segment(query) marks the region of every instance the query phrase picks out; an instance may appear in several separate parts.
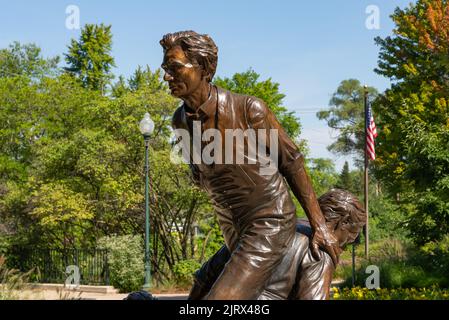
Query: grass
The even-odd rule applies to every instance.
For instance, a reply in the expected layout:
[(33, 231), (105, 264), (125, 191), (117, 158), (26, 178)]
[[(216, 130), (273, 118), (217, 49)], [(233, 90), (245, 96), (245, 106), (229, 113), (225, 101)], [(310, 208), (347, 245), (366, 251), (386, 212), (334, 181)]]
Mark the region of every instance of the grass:
[(0, 256), (0, 300), (15, 300), (21, 298), (19, 294), (22, 291), (27, 289), (28, 285), (29, 273), (21, 273), (17, 270), (12, 269), (8, 269), (6, 265), (6, 259), (2, 256)]
[(152, 287), (151, 287), (149, 291), (153, 294), (167, 294), (165, 293), (174, 294), (188, 294), (191, 288), (192, 284), (189, 284), (181, 285), (174, 280), (170, 280), (172, 281), (164, 281), (163, 283), (159, 283)]
[[(369, 260), (364, 258), (364, 250), (363, 246), (357, 246), (356, 253), (356, 286), (365, 287), (365, 280), (370, 275), (364, 272), (369, 265), (374, 265), (378, 267), (380, 272), (380, 288), (428, 288), (434, 286), (442, 288), (449, 288), (449, 280), (445, 274), (436, 269), (430, 258), (423, 252), (409, 243), (393, 239), (385, 239), (371, 245), (370, 256)], [(352, 284), (352, 274), (351, 251), (349, 247), (341, 256), (341, 262), (334, 274), (334, 279), (343, 279), (344, 281), (340, 287), (350, 287)]]

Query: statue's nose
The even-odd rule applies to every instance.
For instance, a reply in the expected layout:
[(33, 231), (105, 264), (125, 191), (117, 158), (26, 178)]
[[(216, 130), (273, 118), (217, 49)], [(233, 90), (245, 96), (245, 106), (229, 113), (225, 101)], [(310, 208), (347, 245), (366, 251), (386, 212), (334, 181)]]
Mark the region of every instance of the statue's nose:
[(169, 73), (165, 72), (163, 80), (164, 79), (165, 81), (169, 81), (173, 79), (173, 78)]

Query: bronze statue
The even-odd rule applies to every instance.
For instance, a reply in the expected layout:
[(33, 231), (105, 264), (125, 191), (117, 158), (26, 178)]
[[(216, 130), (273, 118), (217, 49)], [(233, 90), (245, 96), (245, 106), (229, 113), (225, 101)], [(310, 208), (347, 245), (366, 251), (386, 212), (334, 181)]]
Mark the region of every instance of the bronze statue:
[[(293, 243), (280, 263), (275, 269), (258, 300), (324, 300), (329, 299), (331, 282), (335, 268), (330, 256), (324, 252), (320, 252), (320, 260), (315, 260), (312, 256), (309, 246), (309, 238), (311, 234), (311, 230), (307, 220), (299, 219), (297, 225), (297, 232)], [(353, 243), (366, 223), (366, 213), (357, 198), (347, 191), (335, 189), (323, 195), (318, 200), (328, 226), (335, 233), (342, 251), (346, 245)], [(213, 256), (196, 272), (194, 284), (189, 295), (189, 300), (198, 300), (206, 296), (229, 259), (231, 252), (224, 246)]]
[[(194, 150), (188, 155), (194, 160), (189, 163), (195, 181), (209, 194), (218, 216), (218, 219), (230, 257), (219, 276), (203, 299), (256, 299), (260, 297), (273, 273), (294, 243), (296, 235), (296, 209), (290, 196), (287, 183), (305, 211), (310, 223), (312, 233), (310, 243), (311, 254), (318, 261), (322, 255), (319, 248), (325, 251), (336, 266), (340, 252), (338, 240), (327, 226), (304, 166), (304, 158), (293, 141), (287, 135), (273, 114), (262, 100), (254, 97), (236, 94), (222, 89), (211, 84), (217, 66), (218, 50), (214, 42), (209, 36), (190, 31), (185, 31), (165, 35), (160, 43), (165, 51), (162, 66), (165, 72), (164, 79), (168, 82), (172, 95), (183, 100), (183, 105), (176, 110), (172, 122), (174, 129), (181, 129), (190, 133)], [(258, 137), (270, 132), (264, 140), (267, 144), (265, 150), (269, 150), (269, 157), (276, 159), (277, 169), (260, 174), (267, 165), (259, 158), (246, 157), (247, 163), (231, 163), (195, 161), (195, 133), (198, 128), (202, 133), (212, 129), (218, 131), (225, 138), (227, 130), (256, 130)], [(249, 139), (245, 139), (243, 145), (237, 145), (230, 151), (223, 147), (218, 153), (222, 155), (237, 154), (239, 148), (250, 148)], [(270, 141), (271, 133), (275, 131), (277, 139)], [(205, 146), (205, 141), (200, 141), (201, 151)]]

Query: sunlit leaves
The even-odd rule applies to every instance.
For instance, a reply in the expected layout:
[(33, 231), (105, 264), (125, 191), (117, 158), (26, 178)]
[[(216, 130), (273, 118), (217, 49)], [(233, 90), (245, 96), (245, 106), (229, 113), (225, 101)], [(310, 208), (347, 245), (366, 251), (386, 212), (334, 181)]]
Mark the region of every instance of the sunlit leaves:
[(76, 76), (86, 88), (104, 91), (105, 87), (113, 77), (111, 71), (115, 64), (114, 59), (111, 54), (112, 48), (112, 39), (111, 26), (86, 24), (81, 31), (81, 35), (78, 40), (72, 39), (71, 43), (69, 47), (69, 52), (65, 55), (65, 59), (68, 65), (65, 70)]
[(282, 106), (285, 95), (279, 92), (279, 83), (273, 82), (271, 78), (261, 81), (259, 79), (260, 75), (250, 68), (248, 71), (234, 74), (231, 78), (216, 78), (214, 83), (218, 86), (233, 92), (257, 97), (263, 100), (274, 113), (283, 127), (292, 139), (297, 139), (301, 131), (301, 126), (298, 118), (293, 113), (288, 111), (286, 107)]
[(377, 123), (380, 128), (377, 151), (376, 172), (378, 178), (382, 179), (391, 193), (399, 198), (409, 217), (408, 227), (415, 241), (419, 244), (439, 240), (449, 232), (449, 195), (448, 191), (449, 161), (449, 114), (447, 106), (447, 99), (449, 91), (449, 65), (447, 61), (449, 45), (448, 39), (449, 29), (449, 3), (445, 0), (421, 0), (403, 10), (397, 9), (392, 17), (396, 24), (396, 35), (376, 40), (380, 47), (380, 60), (377, 72), (392, 79), (398, 81), (377, 100), (374, 110), (379, 115)]

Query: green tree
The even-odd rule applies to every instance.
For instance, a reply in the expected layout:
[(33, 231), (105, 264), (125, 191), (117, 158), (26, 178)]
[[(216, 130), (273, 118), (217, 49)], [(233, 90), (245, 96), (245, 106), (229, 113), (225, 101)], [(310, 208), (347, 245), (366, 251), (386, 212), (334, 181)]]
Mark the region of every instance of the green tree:
[(162, 73), (161, 69), (158, 69), (154, 72), (152, 72), (148, 64), (144, 70), (140, 65), (138, 67), (128, 81), (129, 88), (133, 91), (136, 91), (145, 87), (149, 88), (155, 91), (162, 90), (167, 90), (168, 88), (166, 84), (162, 79)]
[(376, 102), (374, 109), (378, 116), (376, 120), (380, 128), (377, 151), (376, 170), (377, 177), (382, 180), (392, 194), (399, 200), (408, 219), (406, 224), (416, 243), (421, 244), (442, 239), (449, 231), (449, 152), (449, 98), (449, 66), (448, 62), (449, 50), (448, 32), (449, 28), (449, 3), (445, 0), (420, 0), (404, 9), (397, 8), (392, 18), (396, 25), (394, 35), (384, 38), (377, 38), (376, 42), (380, 46), (379, 63), (376, 72), (391, 79), (393, 84)]
[(122, 96), (127, 92), (129, 91), (129, 88), (126, 82), (125, 76), (121, 75), (118, 77), (118, 81), (112, 85), (111, 91), (113, 91), (111, 93), (113, 97), (118, 98)]
[(41, 49), (34, 44), (28, 44), (22, 45), (18, 42), (15, 42), (7, 48), (0, 50), (0, 77), (7, 77), (26, 76), (33, 79), (47, 75), (47, 76), (56, 74), (58, 64), (60, 59), (58, 56), (51, 58), (43, 58), (41, 54)]
[(162, 79), (162, 73), (161, 69), (156, 69), (153, 73), (148, 65), (147, 65), (144, 69), (140, 66), (136, 69), (129, 79), (127, 80), (121, 75), (116, 83), (112, 85), (112, 96), (117, 97), (121, 97), (127, 92), (131, 91), (136, 92), (143, 89), (151, 90), (155, 92), (162, 91), (168, 91), (168, 87)]
[(113, 77), (111, 70), (115, 65), (114, 59), (111, 54), (112, 46), (112, 39), (111, 26), (86, 24), (82, 30), (79, 40), (72, 39), (70, 46), (68, 47), (69, 51), (65, 54), (65, 59), (68, 65), (65, 70), (70, 73), (76, 75), (78, 79), (82, 82), (83, 86), (90, 89), (104, 91), (106, 86)]
[(338, 185), (338, 187), (349, 191), (352, 191), (352, 184), (350, 172), (349, 167), (349, 165), (347, 161), (346, 160), (339, 178)]
[(152, 72), (147, 68), (142, 81), (131, 90), (125, 80), (121, 93), (115, 97), (104, 96), (98, 91), (85, 88), (81, 82), (66, 73), (53, 77), (46, 76), (33, 80), (26, 76), (0, 77), (0, 115), (3, 120), (0, 125), (0, 250), (14, 246), (93, 248), (99, 238), (109, 235), (144, 234), (143, 140), (137, 125), (145, 112), (149, 112), (155, 123), (155, 132), (151, 140), (150, 162), (151, 166), (151, 225), (152, 263), (156, 282), (174, 277), (173, 268), (179, 261), (199, 258), (201, 252), (196, 243), (192, 231), (204, 215), (210, 216), (211, 208), (207, 198), (202, 191), (192, 185), (187, 164), (177, 165), (170, 160), (171, 142), (171, 117), (179, 102), (169, 94), (163, 85), (160, 72)]
[[(329, 103), (330, 109), (319, 111), (316, 116), (321, 120), (325, 120), (330, 128), (337, 130), (338, 134), (336, 141), (328, 146), (328, 150), (340, 155), (354, 155), (355, 162), (359, 167), (363, 166), (365, 140), (364, 139), (364, 94), (365, 88), (361, 85), (360, 80), (352, 79), (342, 81), (337, 89), (333, 94)], [(378, 93), (376, 89), (372, 87), (367, 87), (368, 97), (370, 101), (374, 99)]]
[(86, 243), (90, 245), (89, 238), (95, 233), (87, 231), (92, 227), (93, 214), (87, 200), (83, 194), (74, 192), (61, 184), (50, 183), (40, 186), (38, 190), (32, 194), (29, 205), (34, 209), (29, 213), (37, 222), (42, 232), (42, 242), (48, 242), (63, 248), (72, 248), (83, 247)]
[[(350, 191), (356, 195), (358, 195), (361, 200), (363, 199), (364, 195), (364, 171), (357, 169), (350, 171), (350, 183), (351, 187)], [(370, 185), (373, 185), (372, 189), (379, 188), (377, 189), (381, 188), (379, 183), (376, 187), (377, 180), (376, 180), (374, 175), (370, 174)]]
[(236, 93), (249, 95), (257, 97), (263, 100), (273, 112), (289, 136), (293, 139), (297, 140), (301, 131), (301, 126), (298, 118), (294, 115), (295, 114), (282, 105), (285, 95), (279, 92), (279, 83), (273, 82), (270, 78), (263, 81), (259, 81), (260, 75), (250, 68), (248, 71), (234, 74), (231, 78), (223, 78), (217, 77), (213, 82), (218, 86)]
[(335, 187), (338, 181), (338, 175), (335, 169), (335, 165), (331, 159), (317, 158), (313, 158), (308, 161), (308, 164), (310, 175), (314, 189), (318, 197), (331, 189)]
[[(88, 198), (83, 199), (79, 190), (70, 185), (76, 180), (72, 171), (69, 176), (72, 180), (63, 175), (69, 165), (73, 162), (67, 150), (73, 142), (71, 138), (74, 133), (86, 124), (88, 109), (96, 103), (95, 95), (81, 88), (67, 74), (54, 78), (44, 77), (32, 82), (27, 76), (9, 78), (0, 78), (0, 112), (3, 120), (0, 124), (1, 155), (0, 160), (0, 188), (4, 191), (0, 201), (0, 218), (7, 223), (11, 237), (16, 244), (45, 244), (59, 247), (72, 244), (77, 245), (81, 243), (77, 240), (92, 238), (88, 235), (83, 235), (85, 223), (91, 216), (86, 216), (84, 201), (89, 202)], [(75, 228), (70, 228), (71, 221), (80, 226)], [(61, 234), (62, 230), (61, 225), (66, 225), (65, 235)], [(67, 158), (57, 158), (64, 154)], [(69, 222), (63, 220), (69, 217)]]

